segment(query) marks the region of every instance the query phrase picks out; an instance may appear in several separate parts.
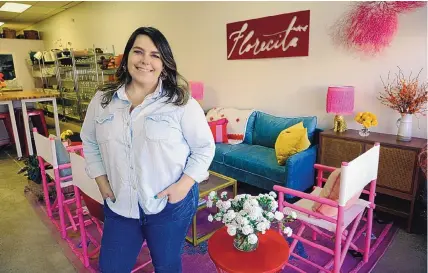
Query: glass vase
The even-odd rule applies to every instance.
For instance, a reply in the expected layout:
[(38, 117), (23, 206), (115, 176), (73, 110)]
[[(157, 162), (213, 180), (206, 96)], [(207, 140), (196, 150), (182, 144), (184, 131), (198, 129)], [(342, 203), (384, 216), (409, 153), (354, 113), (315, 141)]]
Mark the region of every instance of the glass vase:
[(236, 249), (240, 251), (247, 252), (251, 252), (256, 250), (258, 246), (258, 239), (257, 242), (254, 244), (250, 244), (248, 241), (248, 240), (247, 236), (235, 236), (234, 239), (233, 244)]
[(363, 137), (366, 137), (370, 135), (370, 132), (369, 128), (363, 127), (362, 127), (359, 132), (359, 135)]

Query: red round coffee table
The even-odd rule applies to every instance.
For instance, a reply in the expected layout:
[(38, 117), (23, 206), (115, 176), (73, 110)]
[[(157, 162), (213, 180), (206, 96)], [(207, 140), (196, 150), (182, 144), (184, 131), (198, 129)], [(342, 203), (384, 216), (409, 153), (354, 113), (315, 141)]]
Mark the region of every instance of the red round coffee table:
[(243, 252), (236, 249), (233, 245), (233, 237), (228, 234), (225, 226), (214, 233), (208, 241), (208, 252), (217, 269), (218, 272), (239, 273), (271, 273), (280, 272), (281, 270), (288, 261), (289, 255), (289, 246), (287, 242), (277, 230), (269, 230), (264, 234), (259, 234), (259, 244), (256, 250), (252, 252)]

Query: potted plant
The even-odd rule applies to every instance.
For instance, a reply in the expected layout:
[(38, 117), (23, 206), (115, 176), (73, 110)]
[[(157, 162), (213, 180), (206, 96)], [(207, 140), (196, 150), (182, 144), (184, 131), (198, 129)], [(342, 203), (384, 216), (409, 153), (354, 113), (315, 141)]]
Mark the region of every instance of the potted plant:
[(362, 129), (360, 129), (359, 134), (364, 137), (369, 136), (370, 133), (369, 128), (373, 126), (377, 126), (378, 124), (377, 118), (376, 115), (370, 112), (361, 112), (357, 113), (354, 119), (360, 124), (362, 125)]
[(71, 139), (70, 139), (74, 134), (75, 133), (71, 130), (66, 130), (62, 132), (60, 136), (61, 140), (61, 141), (66, 142), (67, 142), (69, 146), (71, 143)]
[(23, 169), (23, 171), (26, 171), (27, 180), (28, 180), (27, 190), (31, 191), (38, 199), (38, 200), (42, 201), (44, 198), (41, 173), (38, 160), (37, 155), (30, 155), (24, 162), (26, 166)]
[(395, 80), (390, 83), (388, 75), (388, 81), (386, 84), (382, 81), (384, 90), (380, 93), (379, 100), (385, 105), (398, 112), (402, 116), (397, 121), (397, 126), (398, 130), (397, 137), (398, 141), (411, 141), (412, 133), (412, 120), (414, 115), (426, 113), (426, 108), (428, 92), (428, 88), (427, 82), (423, 81), (421, 84), (418, 78), (422, 69), (416, 77), (412, 78), (410, 73), (409, 79), (405, 77), (400, 68)]

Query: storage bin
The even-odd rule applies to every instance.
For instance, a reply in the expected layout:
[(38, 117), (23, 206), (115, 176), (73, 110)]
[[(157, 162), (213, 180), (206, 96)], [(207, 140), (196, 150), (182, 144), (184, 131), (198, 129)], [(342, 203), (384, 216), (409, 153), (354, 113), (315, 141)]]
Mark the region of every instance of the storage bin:
[(30, 39), (39, 40), (39, 35), (38, 31), (32, 30), (24, 30), (24, 35), (25, 39)]
[(3, 36), (4, 38), (15, 39), (16, 37), (16, 31), (12, 29), (7, 28), (3, 28)]

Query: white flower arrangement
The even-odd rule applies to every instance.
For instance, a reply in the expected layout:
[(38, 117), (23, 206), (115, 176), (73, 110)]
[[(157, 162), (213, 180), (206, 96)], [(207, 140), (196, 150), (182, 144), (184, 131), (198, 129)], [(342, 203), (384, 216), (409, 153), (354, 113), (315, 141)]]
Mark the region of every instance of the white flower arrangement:
[[(277, 196), (275, 192), (271, 192), (268, 194), (260, 194), (257, 196), (252, 196), (248, 194), (241, 194), (232, 199), (227, 199), (227, 192), (222, 192), (219, 199), (216, 192), (212, 191), (208, 196), (207, 207), (211, 208), (215, 204), (219, 211), (214, 215), (209, 214), (208, 219), (210, 222), (214, 221), (220, 221), (226, 225), (228, 234), (235, 237), (235, 240), (239, 240), (241, 245), (256, 245), (258, 241), (257, 235), (260, 233), (265, 234), (270, 228), (272, 222), (284, 223), (293, 221), (298, 217), (295, 211), (286, 211), (282, 212), (278, 211), (278, 204), (275, 199)], [(286, 226), (283, 230), (287, 236), (292, 236), (292, 229)]]

